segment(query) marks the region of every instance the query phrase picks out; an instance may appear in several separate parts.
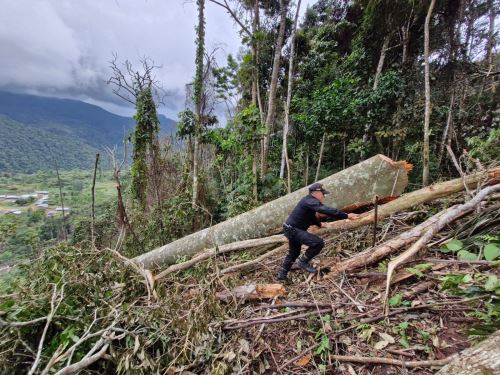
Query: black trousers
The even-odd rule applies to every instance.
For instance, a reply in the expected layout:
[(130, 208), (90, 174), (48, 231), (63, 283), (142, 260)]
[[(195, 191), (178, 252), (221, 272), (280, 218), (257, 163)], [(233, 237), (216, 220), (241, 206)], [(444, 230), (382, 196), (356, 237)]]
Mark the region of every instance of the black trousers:
[(292, 227), (284, 226), (284, 233), (285, 237), (289, 240), (289, 253), (287, 257), (287, 260), (292, 263), (295, 261), (300, 254), (302, 244), (310, 247), (305, 251), (305, 256), (309, 259), (311, 259), (317, 255), (321, 251), (324, 246), (324, 240), (317, 236), (306, 231), (296, 228)]

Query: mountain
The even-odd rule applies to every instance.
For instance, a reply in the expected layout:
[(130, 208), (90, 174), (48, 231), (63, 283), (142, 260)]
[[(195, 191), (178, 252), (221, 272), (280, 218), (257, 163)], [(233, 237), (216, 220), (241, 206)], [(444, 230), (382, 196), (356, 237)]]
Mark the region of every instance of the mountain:
[[(53, 162), (47, 161), (57, 158), (60, 169), (87, 168), (91, 166), (96, 152), (102, 152), (104, 146), (121, 145), (124, 137), (130, 133), (135, 124), (133, 119), (111, 113), (97, 106), (76, 100), (55, 98), (5, 92), (0, 91), (0, 160), (0, 171), (20, 171), (29, 173), (38, 170), (53, 169)], [(160, 114), (160, 125), (162, 134), (167, 135), (176, 131), (176, 122)]]

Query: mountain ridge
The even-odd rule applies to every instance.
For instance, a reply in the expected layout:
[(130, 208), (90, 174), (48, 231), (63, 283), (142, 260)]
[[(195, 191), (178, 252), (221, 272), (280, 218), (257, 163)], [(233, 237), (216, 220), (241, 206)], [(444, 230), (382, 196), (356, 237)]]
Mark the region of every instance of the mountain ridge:
[[(135, 121), (131, 118), (114, 114), (96, 105), (83, 102), (78, 100), (49, 97), (0, 91), (0, 149), (4, 150), (0, 156), (0, 172), (34, 172), (38, 170), (50, 169), (54, 167), (40, 163), (40, 156), (49, 151), (60, 160), (61, 169), (84, 168), (91, 167), (93, 158), (96, 152), (101, 152), (105, 146), (121, 145), (125, 137), (131, 132), (135, 125)], [(173, 134), (176, 129), (176, 122), (163, 115), (159, 115), (161, 132), (163, 136)], [(61, 155), (60, 150), (65, 150)]]

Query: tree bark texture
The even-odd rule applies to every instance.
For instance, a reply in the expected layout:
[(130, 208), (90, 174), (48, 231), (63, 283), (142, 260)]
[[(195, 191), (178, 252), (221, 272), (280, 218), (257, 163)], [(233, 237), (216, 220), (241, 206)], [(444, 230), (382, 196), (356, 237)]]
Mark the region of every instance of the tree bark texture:
[(442, 368), (436, 375), (487, 375), (500, 374), (500, 331), (497, 331), (479, 344), (471, 348), (466, 349), (454, 357), (451, 363)]
[[(171, 264), (180, 256), (190, 256), (204, 249), (244, 240), (266, 236), (273, 229), (280, 226), (286, 219), (293, 208), (303, 196), (307, 195), (309, 190), (305, 187), (240, 215), (213, 226), (189, 235), (133, 259), (147, 268)], [(382, 155), (377, 155), (360, 163), (328, 177), (320, 181), (332, 194), (326, 195), (325, 204), (335, 207), (345, 207), (371, 201), (376, 194), (381, 197), (394, 196), (399, 196), (406, 187), (408, 180), (407, 174), (403, 162), (395, 162)]]

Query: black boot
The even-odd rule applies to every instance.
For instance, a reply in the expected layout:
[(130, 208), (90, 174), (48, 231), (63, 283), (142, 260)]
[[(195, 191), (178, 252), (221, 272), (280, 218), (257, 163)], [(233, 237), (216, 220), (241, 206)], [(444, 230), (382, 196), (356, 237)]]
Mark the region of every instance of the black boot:
[(283, 282), (287, 282), (288, 281), (287, 277), (288, 273), (289, 272), (294, 261), (293, 261), (287, 257), (286, 257), (276, 277), (277, 281)]
[(311, 273), (315, 273), (316, 271), (316, 270), (313, 266), (309, 264), (310, 259), (305, 255), (301, 256), (298, 261), (298, 266), (307, 272)]

